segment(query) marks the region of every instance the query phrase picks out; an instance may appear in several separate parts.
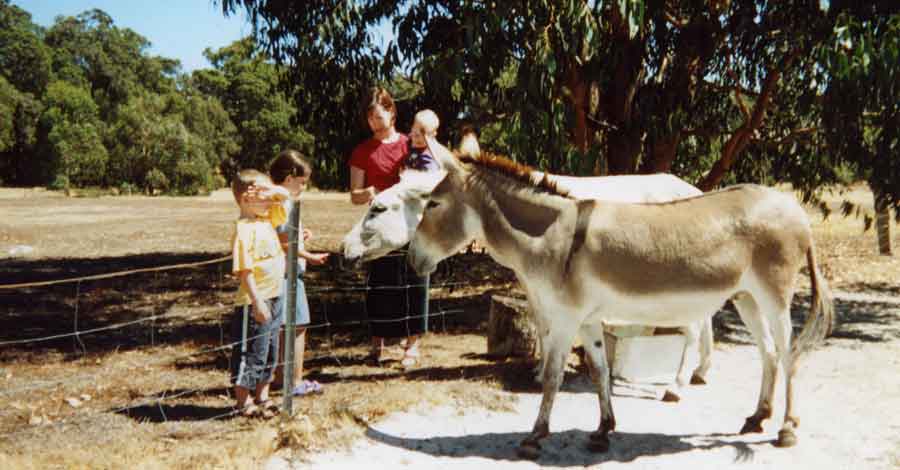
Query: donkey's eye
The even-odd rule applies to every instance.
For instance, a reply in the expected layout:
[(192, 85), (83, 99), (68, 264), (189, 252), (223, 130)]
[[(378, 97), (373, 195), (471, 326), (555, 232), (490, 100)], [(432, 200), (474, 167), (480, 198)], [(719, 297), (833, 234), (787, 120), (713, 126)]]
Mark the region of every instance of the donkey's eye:
[(388, 209), (384, 206), (379, 204), (374, 204), (376, 205), (371, 206), (369, 211), (371, 216), (372, 215), (376, 215), (384, 212)]
[(431, 209), (436, 207), (439, 206), (439, 203), (435, 201), (431, 200), (429, 200), (426, 205), (426, 209)]

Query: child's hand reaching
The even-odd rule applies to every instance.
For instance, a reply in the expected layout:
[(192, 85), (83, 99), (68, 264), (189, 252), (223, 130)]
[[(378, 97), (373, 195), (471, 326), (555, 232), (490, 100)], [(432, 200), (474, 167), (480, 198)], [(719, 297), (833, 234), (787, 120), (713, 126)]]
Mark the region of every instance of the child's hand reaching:
[(268, 322), (271, 317), (271, 313), (269, 309), (268, 303), (262, 302), (254, 305), (252, 311), (254, 319), (260, 324), (264, 324)]
[(314, 253), (307, 258), (307, 262), (313, 265), (323, 265), (327, 260), (329, 256), (329, 253)]
[(281, 201), (286, 200), (289, 196), (287, 190), (277, 185), (272, 185), (262, 182), (257, 182), (252, 186), (248, 192), (263, 200)]

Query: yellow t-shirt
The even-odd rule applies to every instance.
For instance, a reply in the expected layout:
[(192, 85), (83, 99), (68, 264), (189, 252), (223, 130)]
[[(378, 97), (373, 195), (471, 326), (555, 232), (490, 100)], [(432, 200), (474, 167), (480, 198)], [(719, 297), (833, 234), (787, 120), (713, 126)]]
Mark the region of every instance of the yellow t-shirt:
[[(283, 281), (285, 273), (285, 256), (276, 232), (270, 219), (249, 219), (241, 218), (236, 221), (232, 240), (233, 252), (233, 273), (237, 274), (244, 270), (251, 270), (261, 300), (276, 297), (281, 294)], [(236, 298), (236, 305), (251, 305), (252, 300), (245, 285), (241, 283)]]

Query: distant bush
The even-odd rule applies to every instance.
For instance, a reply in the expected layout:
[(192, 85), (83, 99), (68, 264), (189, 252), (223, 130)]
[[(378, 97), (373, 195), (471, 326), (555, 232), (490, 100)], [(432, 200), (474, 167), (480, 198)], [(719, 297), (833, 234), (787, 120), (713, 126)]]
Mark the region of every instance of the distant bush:
[(62, 174), (58, 174), (51, 182), (48, 186), (48, 189), (53, 190), (67, 190), (70, 186), (70, 182), (67, 176)]
[(163, 172), (154, 168), (147, 172), (145, 179), (146, 188), (148, 193), (152, 195), (158, 192), (164, 192), (168, 190), (169, 186), (169, 180)]

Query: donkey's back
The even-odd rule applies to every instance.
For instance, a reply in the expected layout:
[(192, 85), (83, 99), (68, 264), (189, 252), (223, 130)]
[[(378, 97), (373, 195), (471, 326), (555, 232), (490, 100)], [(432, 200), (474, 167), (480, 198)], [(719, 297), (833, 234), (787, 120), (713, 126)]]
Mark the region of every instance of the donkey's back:
[(794, 276), (806, 261), (806, 254), (811, 245), (811, 231), (807, 214), (793, 197), (770, 188), (754, 185), (741, 185), (689, 199), (664, 203), (630, 204), (583, 202), (580, 211), (591, 212), (585, 228), (583, 247), (573, 254), (572, 265), (574, 278), (583, 280), (584, 293), (599, 281), (622, 314), (632, 316), (615, 320), (678, 325), (668, 316), (685, 314), (698, 317), (711, 314), (728, 298), (743, 291), (763, 292), (769, 297), (789, 300), (793, 290)]

